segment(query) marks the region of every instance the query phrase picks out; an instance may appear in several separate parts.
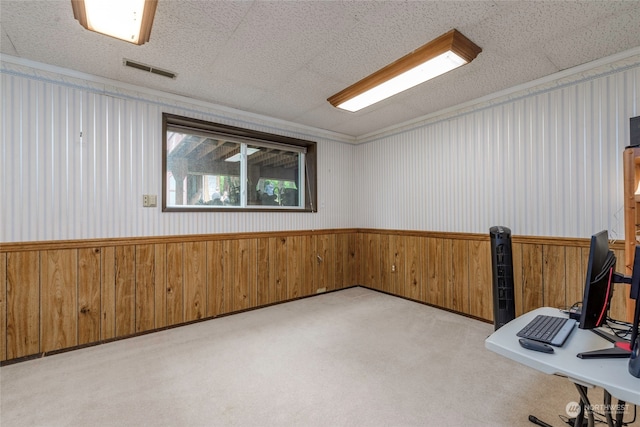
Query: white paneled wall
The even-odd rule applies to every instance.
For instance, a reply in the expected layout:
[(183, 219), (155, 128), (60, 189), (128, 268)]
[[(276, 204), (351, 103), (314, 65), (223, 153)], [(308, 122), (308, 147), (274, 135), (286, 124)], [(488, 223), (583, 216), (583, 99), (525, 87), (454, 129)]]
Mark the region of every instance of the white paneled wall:
[(458, 232), (487, 233), (492, 225), (510, 226), (514, 234), (544, 236), (586, 237), (602, 229), (608, 229), (612, 238), (624, 239), (622, 153), (629, 141), (629, 118), (640, 115), (640, 59), (636, 58), (636, 64), (614, 71), (609, 68), (599, 74), (575, 77), (573, 82), (558, 82), (551, 87), (529, 88), (525, 93), (505, 99), (495, 99), (463, 111), (455, 112), (365, 144), (358, 149), (358, 159), (367, 172), (356, 177), (356, 185), (369, 191), (356, 193), (359, 224), (363, 227)]
[[(2, 64), (1, 83), (1, 130), (0, 166), (1, 170), (0, 242), (16, 242), (96, 238), (244, 232), (354, 227), (352, 188), (354, 145), (294, 131), (279, 123), (266, 124), (224, 116), (199, 104), (141, 95), (129, 89), (117, 88), (31, 69)], [(142, 194), (158, 194), (159, 206), (162, 186), (162, 112), (167, 112), (318, 141), (318, 213), (174, 213), (162, 213), (160, 208), (142, 208)]]
[[(106, 84), (90, 78), (64, 76), (23, 65), (1, 63), (0, 181), (0, 243), (46, 240), (363, 227), (372, 228), (484, 233), (493, 225), (507, 225), (517, 235), (586, 237), (601, 229), (609, 229), (611, 237), (623, 239), (622, 152), (629, 140), (629, 117), (640, 115), (640, 57), (619, 66), (609, 64), (590, 70), (494, 98), (409, 125), (354, 146), (321, 131), (303, 130), (282, 122), (224, 111), (196, 102), (160, 94), (139, 93), (135, 88)], [(161, 194), (161, 112), (170, 113), (318, 141), (318, 213), (162, 213), (160, 208), (142, 208), (142, 194)]]
[(519, 235), (586, 237), (602, 229), (608, 229), (612, 238), (624, 238), (622, 153), (629, 140), (629, 118), (640, 115), (640, 58), (635, 58), (636, 63), (613, 72), (609, 66), (599, 74), (591, 72), (584, 76), (575, 76), (572, 82), (557, 82), (550, 86), (529, 88), (525, 93), (494, 100), (429, 121), (367, 143), (358, 148), (356, 160), (363, 172), (356, 177), (356, 187), (368, 190), (355, 193), (358, 224), (363, 227), (418, 230), (485, 233), (494, 225), (506, 225)]

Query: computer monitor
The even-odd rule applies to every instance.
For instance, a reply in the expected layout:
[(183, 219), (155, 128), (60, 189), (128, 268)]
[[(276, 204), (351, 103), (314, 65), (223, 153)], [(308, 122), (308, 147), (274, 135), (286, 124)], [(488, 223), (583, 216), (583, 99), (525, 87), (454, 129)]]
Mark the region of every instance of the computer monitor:
[(628, 350), (631, 351), (635, 342), (638, 337), (640, 325), (640, 245), (636, 245), (635, 249), (633, 271), (631, 279), (630, 299), (635, 301), (632, 323), (632, 330)]
[(613, 278), (616, 262), (616, 258), (613, 252), (609, 249), (608, 238), (608, 232), (604, 230), (594, 234), (591, 238), (590, 249), (580, 319), (579, 327), (582, 329), (592, 329), (600, 327), (604, 323), (608, 311), (613, 290)]
[(630, 298), (637, 301), (640, 297), (640, 245), (636, 245), (635, 249), (633, 270), (632, 271), (631, 283)]
[[(632, 276), (628, 277), (615, 272), (616, 258), (608, 246), (608, 235), (605, 230), (592, 236), (585, 288), (579, 327), (583, 329), (591, 329), (600, 336), (615, 344), (614, 347), (605, 349), (581, 353), (576, 356), (584, 359), (589, 358), (625, 358), (630, 356), (632, 344), (637, 336), (638, 326), (638, 293), (640, 293), (640, 247), (636, 247)], [(622, 283), (631, 284), (631, 298), (636, 300), (636, 304), (632, 329), (631, 340), (629, 341), (596, 329), (605, 323), (608, 313), (615, 283)]]

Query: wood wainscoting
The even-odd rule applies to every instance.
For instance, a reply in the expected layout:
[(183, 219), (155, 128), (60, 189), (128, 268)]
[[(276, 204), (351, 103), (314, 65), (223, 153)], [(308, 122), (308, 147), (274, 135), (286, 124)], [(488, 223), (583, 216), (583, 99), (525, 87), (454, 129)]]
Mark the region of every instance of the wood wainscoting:
[[(367, 287), (493, 322), (493, 285), (491, 251), (489, 234), (446, 233), (360, 229), (358, 234), (359, 284)], [(590, 240), (586, 239), (512, 236), (512, 243), (516, 316), (542, 306), (567, 307), (582, 300), (585, 280)], [(629, 285), (616, 285), (611, 308), (611, 317), (622, 320), (627, 319), (626, 304), (630, 290)], [(615, 268), (624, 275), (624, 241), (609, 243), (618, 260)]]
[[(489, 235), (365, 229), (336, 229), (313, 231), (204, 235), (13, 243), (3, 243), (0, 247), (0, 363), (112, 340), (312, 295), (318, 292), (360, 285), (489, 321), (493, 320), (492, 271)], [(585, 239), (537, 238), (512, 236), (517, 315), (544, 305), (563, 307), (581, 300), (589, 241)], [(625, 318), (627, 289), (615, 293), (612, 313), (615, 318)], [(619, 259), (624, 259), (621, 241), (612, 245)]]
[(320, 289), (332, 290), (357, 284), (356, 272), (357, 230), (326, 230), (317, 232), (264, 233), (41, 242), (1, 245), (0, 254), (0, 361), (16, 359), (102, 342), (315, 294)]

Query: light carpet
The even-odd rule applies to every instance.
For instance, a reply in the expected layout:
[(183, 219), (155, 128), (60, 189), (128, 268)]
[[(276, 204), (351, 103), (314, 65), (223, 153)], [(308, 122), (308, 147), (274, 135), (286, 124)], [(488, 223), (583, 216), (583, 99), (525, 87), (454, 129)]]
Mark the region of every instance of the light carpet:
[[(566, 379), (540, 373), (484, 349), (484, 340), (493, 330), (493, 325), (361, 287), (356, 287), (171, 329), (0, 367), (0, 423), (3, 427), (36, 426), (461, 426), (530, 426), (528, 415), (533, 414), (554, 426), (561, 426), (567, 404), (578, 399), (573, 385)], [(601, 400), (598, 389), (592, 394)]]

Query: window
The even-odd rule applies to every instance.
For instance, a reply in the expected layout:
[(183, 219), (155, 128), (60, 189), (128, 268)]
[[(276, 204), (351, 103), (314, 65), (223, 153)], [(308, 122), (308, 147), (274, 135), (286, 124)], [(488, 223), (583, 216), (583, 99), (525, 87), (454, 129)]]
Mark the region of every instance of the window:
[(163, 118), (163, 211), (225, 211), (229, 210), (256, 211), (291, 211), (316, 212), (316, 142), (309, 141), (203, 121), (164, 113)]

